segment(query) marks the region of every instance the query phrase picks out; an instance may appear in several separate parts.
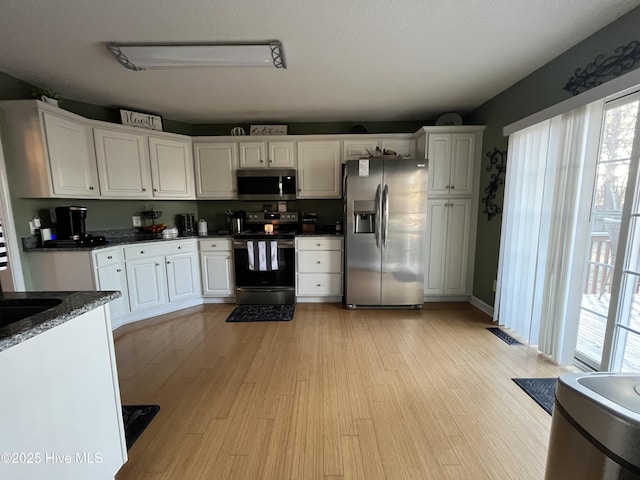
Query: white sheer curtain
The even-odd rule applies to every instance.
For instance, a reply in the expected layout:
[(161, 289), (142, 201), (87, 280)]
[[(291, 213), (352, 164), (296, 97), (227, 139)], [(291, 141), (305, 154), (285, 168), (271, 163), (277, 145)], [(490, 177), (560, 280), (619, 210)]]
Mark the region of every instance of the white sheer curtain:
[(584, 263), (588, 241), (588, 225), (603, 107), (603, 101), (598, 101), (510, 135), (497, 291), (494, 319), (548, 355), (558, 364), (571, 363), (576, 343)]
[(509, 141), (501, 238), (496, 301), (494, 308), (494, 320), (505, 326), (530, 343), (538, 343), (531, 338), (534, 305), (536, 296), (535, 285), (538, 254), (538, 240), (540, 228), (546, 161), (548, 146), (550, 121), (545, 121), (509, 136)]

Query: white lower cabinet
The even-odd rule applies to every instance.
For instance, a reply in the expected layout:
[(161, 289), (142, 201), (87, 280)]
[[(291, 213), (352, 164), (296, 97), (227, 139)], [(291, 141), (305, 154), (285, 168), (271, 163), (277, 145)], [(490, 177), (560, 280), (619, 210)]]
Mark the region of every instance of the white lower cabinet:
[(319, 300), (328, 297), (333, 297), (337, 301), (342, 296), (343, 288), (343, 238), (332, 236), (316, 236), (306, 238), (296, 237), (296, 294), (300, 301), (309, 300), (315, 298)]
[(124, 252), (127, 275), (127, 282), (129, 293), (129, 301), (131, 312), (162, 306), (166, 304), (192, 299), (200, 296), (199, 268), (197, 260), (197, 244), (195, 239), (190, 240), (162, 243), (145, 243), (124, 247)]
[(110, 290), (121, 291), (122, 296), (110, 303), (111, 318), (113, 328), (117, 328), (121, 324), (122, 320), (129, 312), (127, 280), (122, 251), (122, 248), (110, 248), (93, 252), (93, 261), (95, 268), (96, 290)]
[(230, 297), (235, 295), (235, 286), (233, 262), (232, 240), (225, 238), (211, 238), (204, 240), (199, 240), (200, 259), (202, 283), (202, 292), (204, 297)]
[(428, 227), (425, 276), (425, 295), (470, 295), (470, 283), (468, 276), (469, 250), (469, 240), (471, 221), (471, 199), (455, 199), (429, 199), (427, 205), (427, 215)]

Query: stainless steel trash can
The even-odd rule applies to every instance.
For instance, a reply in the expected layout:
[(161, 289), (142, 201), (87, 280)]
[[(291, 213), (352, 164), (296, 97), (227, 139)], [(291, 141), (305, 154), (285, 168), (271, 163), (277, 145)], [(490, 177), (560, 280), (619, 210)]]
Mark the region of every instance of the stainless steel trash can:
[(558, 377), (546, 469), (545, 480), (560, 480), (575, 479), (586, 480), (607, 479), (640, 480), (640, 374), (604, 373), (588, 373), (568, 374)]

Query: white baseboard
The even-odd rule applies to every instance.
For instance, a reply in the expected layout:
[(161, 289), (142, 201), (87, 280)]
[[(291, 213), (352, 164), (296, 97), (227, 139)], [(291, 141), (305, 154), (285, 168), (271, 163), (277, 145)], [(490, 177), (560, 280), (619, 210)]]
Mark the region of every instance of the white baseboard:
[(448, 296), (444, 295), (440, 296), (429, 295), (424, 297), (424, 303), (443, 302), (469, 302), (470, 297), (466, 295), (452, 296)]
[(480, 310), (493, 318), (494, 310), (493, 306), (491, 306), (474, 296), (469, 297), (469, 303), (471, 304)]

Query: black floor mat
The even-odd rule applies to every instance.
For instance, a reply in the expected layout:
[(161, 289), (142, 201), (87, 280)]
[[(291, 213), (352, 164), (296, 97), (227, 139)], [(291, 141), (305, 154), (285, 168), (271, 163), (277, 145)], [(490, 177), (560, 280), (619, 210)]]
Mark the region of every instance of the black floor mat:
[(548, 413), (552, 416), (557, 379), (555, 378), (513, 378), (512, 380), (521, 388)]
[(236, 307), (226, 320), (226, 322), (245, 322), (268, 321), (288, 321), (292, 320), (295, 312), (295, 305), (289, 304), (284, 305), (243, 305)]
[(495, 327), (487, 327), (488, 332), (489, 331), (505, 342), (510, 345), (522, 345), (522, 343), (517, 340), (513, 337), (499, 328)]
[(122, 409), (127, 449), (128, 451), (153, 419), (160, 409), (159, 405), (137, 405), (127, 406), (123, 405)]

